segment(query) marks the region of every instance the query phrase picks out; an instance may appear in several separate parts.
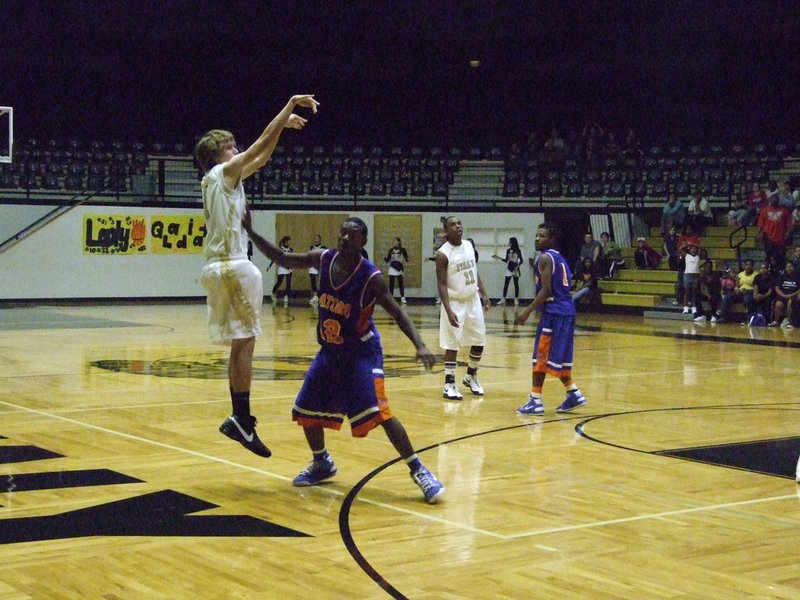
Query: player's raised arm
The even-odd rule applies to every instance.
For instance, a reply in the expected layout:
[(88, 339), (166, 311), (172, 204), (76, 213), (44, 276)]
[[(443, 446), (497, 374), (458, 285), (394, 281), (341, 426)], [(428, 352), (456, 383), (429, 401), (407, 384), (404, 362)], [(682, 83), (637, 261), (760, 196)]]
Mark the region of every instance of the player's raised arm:
[(315, 114), (319, 104), (312, 95), (305, 94), (293, 96), (280, 112), (273, 119), (254, 143), (244, 151), (236, 155), (226, 163), (223, 172), (228, 181), (236, 181), (246, 178), (266, 164), (276, 145), (284, 128), (300, 129), (305, 125), (306, 120), (293, 113), (295, 107), (300, 106), (310, 108)]

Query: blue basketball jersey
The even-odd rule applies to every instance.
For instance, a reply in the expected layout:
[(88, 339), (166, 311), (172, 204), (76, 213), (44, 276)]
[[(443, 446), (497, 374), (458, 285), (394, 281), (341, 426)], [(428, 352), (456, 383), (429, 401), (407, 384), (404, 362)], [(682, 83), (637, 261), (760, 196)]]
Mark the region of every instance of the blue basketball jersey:
[(346, 280), (336, 287), (332, 281), (332, 267), (334, 260), (339, 253), (338, 249), (328, 249), (321, 256), (318, 291), (319, 307), (317, 334), (322, 349), (331, 351), (352, 350), (376, 344), (380, 347), (379, 336), (372, 317), (375, 300), (366, 290), (369, 281), (380, 273), (379, 269), (371, 262), (362, 257), (355, 269)]
[[(551, 296), (546, 301), (542, 308), (542, 314), (574, 315), (576, 312), (570, 291), (570, 287), (572, 275), (565, 259), (554, 249), (543, 251), (542, 255), (547, 254), (553, 261), (553, 270), (551, 284)], [(537, 295), (541, 289), (541, 276), (539, 268), (541, 257), (535, 262), (534, 273), (536, 286)]]

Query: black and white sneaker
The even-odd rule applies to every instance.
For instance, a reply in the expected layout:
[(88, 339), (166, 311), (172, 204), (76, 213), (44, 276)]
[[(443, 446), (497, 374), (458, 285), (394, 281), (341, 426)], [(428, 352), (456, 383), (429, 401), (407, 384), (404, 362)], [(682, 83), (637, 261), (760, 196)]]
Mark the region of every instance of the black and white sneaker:
[(257, 422), (255, 417), (249, 416), (243, 424), (236, 416), (231, 415), (220, 425), (219, 431), (229, 438), (242, 444), (245, 448), (258, 455), (267, 458), (271, 456), (271, 452), (261, 441), (256, 433), (255, 428)]

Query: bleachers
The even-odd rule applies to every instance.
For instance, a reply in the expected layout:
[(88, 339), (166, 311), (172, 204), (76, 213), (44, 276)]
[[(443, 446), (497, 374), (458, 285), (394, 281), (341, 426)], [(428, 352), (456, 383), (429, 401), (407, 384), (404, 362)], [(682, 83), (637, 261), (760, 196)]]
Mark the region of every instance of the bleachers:
[(800, 155), (800, 145), (776, 144), (770, 147), (760, 143), (749, 148), (737, 144), (729, 147), (692, 145), (687, 148), (674, 144), (666, 150), (656, 144), (639, 156), (627, 156), (622, 153), (604, 158), (601, 164), (581, 164), (580, 160), (567, 158), (559, 161), (541, 161), (535, 158), (510, 157), (505, 164), (505, 181), (543, 182), (543, 197), (550, 198), (557, 196), (595, 198), (628, 198), (645, 204), (661, 202), (671, 190), (681, 197), (689, 196), (696, 188), (712, 200), (729, 201), (736, 188), (754, 181), (767, 182), (771, 172), (782, 168), (787, 157)]
[[(622, 254), (626, 261), (626, 268), (615, 271), (614, 279), (610, 281), (600, 281), (599, 286), (603, 305), (610, 306), (640, 308), (654, 308), (665, 300), (674, 298), (677, 272), (668, 269), (667, 260), (662, 260), (657, 269), (643, 270), (634, 268), (634, 247), (622, 248)], [(712, 226), (707, 228), (700, 238), (704, 259), (710, 260), (715, 270), (723, 270), (730, 267), (738, 270), (738, 256), (736, 249), (731, 247), (731, 234), (736, 229), (728, 226)], [(739, 245), (741, 252), (754, 251), (757, 247), (756, 240), (757, 228), (749, 227), (736, 233), (733, 242)], [(656, 249), (660, 249), (662, 245), (662, 236), (658, 227), (652, 227), (647, 238), (647, 244)]]
[[(270, 163), (258, 173), (248, 192), (257, 195), (326, 195), (357, 194), (419, 197), (441, 194), (443, 184), (451, 186), (463, 164), (493, 163), (503, 165), (503, 176), (497, 183), (497, 196), (548, 199), (625, 199), (661, 201), (671, 190), (684, 197), (699, 187), (711, 199), (729, 199), (735, 188), (753, 181), (766, 181), (771, 171), (782, 168), (787, 157), (800, 154), (800, 144), (781, 143), (770, 146), (759, 144), (749, 147), (738, 144), (729, 147), (692, 145), (687, 147), (653, 145), (640, 156), (617, 155), (605, 157), (596, 164), (582, 164), (580, 160), (567, 158), (558, 162), (544, 162), (536, 158), (504, 157), (500, 148), (458, 147), (354, 147), (294, 144), (278, 146)], [(134, 144), (50, 140), (46, 143), (29, 140), (18, 144), (12, 165), (0, 165), (0, 187), (8, 189), (74, 190), (81, 186), (130, 191), (134, 177), (147, 175), (154, 167), (152, 163), (165, 158), (187, 159), (191, 150), (181, 143)]]

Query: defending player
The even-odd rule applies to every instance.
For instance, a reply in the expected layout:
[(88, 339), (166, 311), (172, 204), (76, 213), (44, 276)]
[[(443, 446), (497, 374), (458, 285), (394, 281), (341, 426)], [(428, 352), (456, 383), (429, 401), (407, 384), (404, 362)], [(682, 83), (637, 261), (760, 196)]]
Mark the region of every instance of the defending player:
[(249, 211), (242, 222), (253, 242), (267, 257), (281, 265), (300, 268), (316, 267), (319, 271), (319, 291), (317, 337), (321, 348), (311, 364), (292, 411), (293, 420), (302, 426), (313, 457), (312, 463), (293, 480), (295, 486), (315, 485), (335, 475), (337, 469), (325, 446), (324, 428), (339, 430), (344, 419), (348, 418), (353, 437), (365, 437), (377, 424), (382, 426), (392, 444), (409, 467), (411, 476), (429, 503), (437, 503), (445, 488), (417, 457), (402, 423), (391, 413), (384, 390), (383, 355), (379, 334), (371, 317), (375, 304), (381, 304), (415, 346), (417, 358), (429, 369), (435, 364), (435, 357), (425, 345), (414, 325), (389, 292), (378, 268), (360, 253), (367, 240), (367, 227), (361, 219), (349, 217), (341, 225), (337, 248), (313, 250), (305, 254), (285, 253), (252, 230)]
[(573, 343), (576, 311), (570, 293), (571, 272), (565, 259), (554, 249), (559, 232), (554, 225), (544, 223), (538, 227), (535, 239), (535, 249), (542, 252), (534, 268), (536, 287), (536, 297), (517, 318), (518, 325), (523, 325), (534, 310), (541, 309), (541, 313), (537, 326), (532, 363), (532, 388), (528, 402), (517, 409), (518, 414), (533, 415), (543, 415), (542, 390), (546, 373), (559, 377), (566, 390), (566, 398), (556, 410), (560, 413), (568, 412), (586, 403), (586, 399), (572, 380)]

